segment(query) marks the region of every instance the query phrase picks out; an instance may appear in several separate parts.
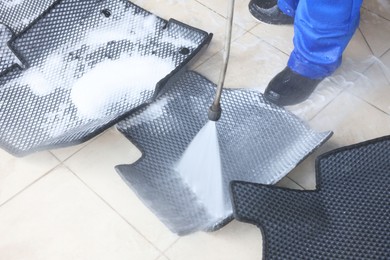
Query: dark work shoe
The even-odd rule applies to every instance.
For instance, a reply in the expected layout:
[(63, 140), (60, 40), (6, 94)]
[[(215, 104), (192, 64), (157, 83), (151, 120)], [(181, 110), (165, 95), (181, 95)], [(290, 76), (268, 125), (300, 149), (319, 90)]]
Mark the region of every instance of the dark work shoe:
[(285, 106), (294, 105), (304, 101), (308, 98), (322, 80), (323, 79), (311, 79), (294, 72), (287, 66), (283, 71), (278, 74), (271, 80), (266, 89), (264, 93), (264, 97), (268, 100), (277, 105), (281, 106)]
[(294, 22), (294, 18), (283, 13), (279, 8), (277, 4), (277, 0), (251, 0), (249, 4), (249, 10), (252, 15), (258, 20), (269, 24), (293, 24)]

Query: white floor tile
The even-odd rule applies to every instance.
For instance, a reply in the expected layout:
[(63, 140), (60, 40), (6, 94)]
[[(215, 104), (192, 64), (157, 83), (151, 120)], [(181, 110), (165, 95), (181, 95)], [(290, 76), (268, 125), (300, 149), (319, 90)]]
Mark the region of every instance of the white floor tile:
[(276, 186), (285, 188), (299, 190), (303, 190), (303, 188), (296, 183), (291, 179), (289, 177), (285, 177), (282, 179), (277, 183), (276, 182)]
[(390, 134), (390, 115), (384, 113), (362, 100), (347, 92), (344, 92), (339, 96), (316, 116), (310, 121), (310, 125), (315, 129), (319, 131), (331, 130), (335, 133), (328, 142), (287, 176), (306, 189), (315, 189), (316, 184), (315, 179), (315, 160), (317, 156), (325, 152), (344, 146), (383, 136)]
[(58, 168), (35, 184), (19, 196), (0, 208), (0, 254), (1, 258), (9, 260), (16, 259), (49, 259), (67, 259), (125, 259), (154, 260), (160, 253), (148, 242), (124, 221), (92, 192), (85, 187), (74, 175), (64, 168)]
[(189, 260), (235, 260), (239, 259), (252, 260), (257, 260), (262, 259), (262, 246), (263, 244), (261, 232), (257, 227), (249, 224), (239, 223), (234, 221), (219, 231), (212, 233), (204, 233), (200, 232), (189, 236), (183, 237), (168, 250), (165, 254), (172, 260), (180, 260), (184, 259)]
[(303, 102), (293, 106), (291, 106), (285, 108), (300, 118), (305, 121), (309, 121), (315, 116), (325, 107), (331, 102), (343, 91), (349, 87), (354, 83), (349, 81), (342, 75), (334, 75), (324, 79), (321, 83), (320, 83), (312, 94), (308, 99)]
[(390, 96), (390, 83), (387, 79), (386, 75), (388, 72), (379, 59), (378, 62), (374, 64), (363, 74), (361, 74), (359, 79), (355, 83), (348, 91), (356, 95), (362, 99), (375, 106), (387, 113), (390, 114), (390, 102), (389, 104)]
[(384, 66), (385, 67), (381, 67), (381, 68), (385, 73), (385, 75), (388, 81), (390, 82), (390, 48), (380, 59)]
[(389, 20), (390, 20), (390, 2), (386, 0), (364, 0), (363, 2), (363, 6), (372, 12), (373, 12)]
[(22, 158), (17, 158), (0, 149), (0, 205), (6, 201), (45, 174), (55, 167), (60, 162), (55, 157), (48, 152), (41, 152)]
[(383, 18), (369, 11), (362, 9), (361, 15), (360, 28), (371, 49), (376, 57), (380, 57), (389, 49), (390, 45), (390, 21)]
[(88, 185), (92, 189), (125, 218), (132, 225), (158, 248), (163, 251), (177, 239), (177, 236), (173, 234), (160, 222), (156, 216), (151, 213), (118, 175), (114, 168), (118, 164), (129, 164), (135, 162), (141, 155), (140, 151), (125, 138), (124, 136), (114, 129), (110, 129), (70, 158), (64, 163)]
[(155, 260), (169, 260), (166, 256), (162, 255), (157, 259)]
[(69, 158), (70, 157), (78, 151), (87, 145), (90, 141), (82, 143), (81, 144), (68, 147), (64, 148), (54, 149), (50, 151), (56, 158), (62, 162)]
[(386, 135), (390, 134), (390, 115), (387, 114), (377, 109), (371, 105), (347, 92), (343, 92), (341, 95), (315, 117), (309, 124), (318, 131), (331, 130), (335, 132), (331, 140), (339, 146), (347, 145)]
[(301, 187), (302, 187), (306, 190), (315, 190), (317, 185), (316, 181), (315, 162), (317, 157), (326, 152), (334, 149), (338, 147), (337, 145), (332, 143), (332, 141), (329, 141), (321, 147), (311, 155), (299, 165), (292, 171), (288, 174), (288, 178), (292, 179), (296, 183)]
[[(261, 40), (250, 33), (247, 33), (232, 43), (231, 54), (225, 82), (225, 87), (236, 88), (251, 88), (256, 89), (262, 92), (265, 88), (270, 80), (286, 66), (288, 57), (284, 53)], [(223, 57), (221, 51), (195, 70), (199, 72), (215, 83), (217, 83), (219, 79), (219, 73), (221, 69)]]
[(293, 25), (273, 25), (264, 23), (260, 23), (250, 31), (252, 33), (261, 39), (282, 51), (288, 55), (293, 51), (294, 47), (293, 41), (294, 33), (294, 29)]
[[(251, 15), (248, 8), (249, 1), (235, 1), (234, 18), (234, 23), (237, 24), (241, 27), (246, 30), (249, 30), (259, 23), (251, 16)], [(227, 17), (228, 7), (229, 9), (228, 5), (230, 5), (230, 0), (226, 1), (222, 0), (206, 1), (208, 0), (199, 0), (197, 1), (203, 4), (209, 8), (215, 11), (224, 17)]]

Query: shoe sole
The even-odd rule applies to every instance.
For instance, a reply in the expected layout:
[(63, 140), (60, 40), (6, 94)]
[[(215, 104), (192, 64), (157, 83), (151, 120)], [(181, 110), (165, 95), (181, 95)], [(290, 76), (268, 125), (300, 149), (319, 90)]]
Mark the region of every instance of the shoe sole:
[[(293, 20), (292, 22), (288, 21), (279, 21), (281, 20), (277, 18), (273, 18), (270, 16), (264, 15), (255, 11), (255, 9), (249, 5), (249, 11), (253, 19), (254, 19), (259, 22), (267, 24), (278, 25), (293, 25)], [(259, 18), (260, 17), (262, 18)], [(265, 21), (266, 20), (268, 21)]]

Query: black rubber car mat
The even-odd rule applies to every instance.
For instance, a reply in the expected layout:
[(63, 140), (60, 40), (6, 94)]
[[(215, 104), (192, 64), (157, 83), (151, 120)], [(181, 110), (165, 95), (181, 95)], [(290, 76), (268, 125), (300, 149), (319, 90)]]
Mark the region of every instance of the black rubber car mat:
[(60, 1), (56, 0), (42, 0), (38, 1), (32, 0), (0, 0), (0, 76), (5, 73), (14, 66), (19, 66), (19, 68), (24, 68), (24, 64), (14, 52), (9, 48), (8, 44), (12, 39), (34, 23), (38, 19), (53, 5)]
[(17, 35), (31, 25), (34, 21), (38, 19), (53, 5), (61, 1), (58, 0), (38, 0), (40, 1), (32, 0), (0, 0), (0, 23), (7, 26), (13, 33), (13, 34)]
[(86, 1), (72, 0), (58, 1), (37, 20), (9, 42), (9, 47), (22, 61), (26, 69), (15, 66), (0, 77), (0, 146), (14, 155), (21, 156), (36, 151), (72, 145), (85, 141), (113, 125), (137, 108), (151, 101), (172, 75), (184, 68), (211, 39), (212, 35), (174, 20), (166, 21), (125, 0), (90, 0)]
[(317, 184), (316, 191), (300, 191), (259, 184), (235, 181), (231, 183), (231, 193), (235, 218), (241, 221), (257, 225), (262, 230), (264, 243), (263, 259), (390, 259), (390, 135), (332, 151), (319, 157), (316, 162)]
[(216, 124), (221, 157), (224, 207), (226, 207), (226, 215), (212, 215), (206, 208), (199, 197), (191, 189), (178, 170), (177, 165), (187, 147), (200, 130), (208, 121), (207, 112), (215, 93), (215, 85), (197, 73), (188, 71), (171, 83), (154, 103), (138, 111), (118, 124), (118, 129), (143, 152), (143, 157), (132, 165), (121, 165), (116, 167), (117, 171), (140, 198), (166, 225), (172, 232), (183, 235), (199, 230), (214, 231), (231, 220), (232, 211), (228, 188), (230, 180), (244, 180), (263, 183), (275, 183), (290, 171), (304, 158), (329, 138), (331, 132), (316, 133), (310, 129), (297, 118), (285, 110), (265, 101), (261, 93), (256, 91), (233, 89), (224, 90), (222, 96), (222, 117)]
[(0, 76), (5, 73), (12, 67), (17, 65), (21, 68), (25, 67), (24, 66), (23, 64), (17, 56), (9, 47), (9, 41), (12, 39), (13, 35), (12, 31), (6, 26), (0, 23)]

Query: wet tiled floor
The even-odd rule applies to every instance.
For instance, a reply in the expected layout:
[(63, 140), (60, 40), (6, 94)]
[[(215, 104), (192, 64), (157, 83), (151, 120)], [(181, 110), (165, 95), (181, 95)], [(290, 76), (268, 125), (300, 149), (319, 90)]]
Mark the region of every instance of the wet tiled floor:
[[(219, 231), (212, 233), (198, 233), (183, 237), (172, 234), (138, 199), (115, 172), (113, 166), (136, 161), (141, 156), (140, 152), (113, 128), (90, 141), (78, 146), (38, 153), (22, 158), (16, 158), (0, 150), (0, 259), (81, 259), (196, 260), (235, 260), (240, 259), (253, 260), (262, 258), (262, 239), (260, 230), (253, 226), (234, 221)], [(278, 185), (298, 189), (315, 189), (314, 161), (318, 155), (335, 148), (390, 134), (390, 2), (383, 0), (367, 0), (363, 6), (360, 26), (345, 52), (343, 64), (335, 74), (323, 81), (314, 94), (304, 103), (287, 108), (319, 131), (331, 130), (335, 133), (330, 140), (281, 181)], [(248, 1), (237, 1), (231, 60), (226, 81), (226, 87), (257, 89), (263, 91), (271, 78), (285, 67), (292, 45), (293, 30), (292, 26), (276, 26), (259, 23), (250, 16), (247, 7)], [(133, 2), (165, 19), (173, 18), (215, 34), (214, 38), (206, 52), (194, 64), (192, 68), (217, 83), (221, 64), (224, 38), (226, 1), (186, 0), (138, 0)]]

